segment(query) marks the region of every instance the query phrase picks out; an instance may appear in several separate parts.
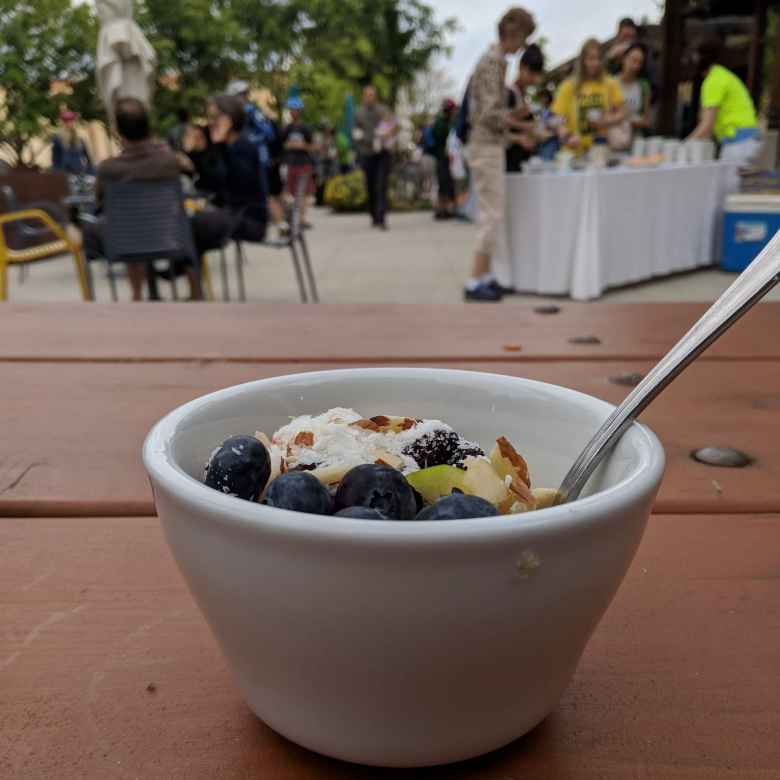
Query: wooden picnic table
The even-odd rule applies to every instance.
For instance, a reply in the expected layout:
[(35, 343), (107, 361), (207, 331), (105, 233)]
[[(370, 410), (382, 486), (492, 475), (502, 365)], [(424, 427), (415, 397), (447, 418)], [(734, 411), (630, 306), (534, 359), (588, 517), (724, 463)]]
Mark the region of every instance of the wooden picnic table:
[[(356, 767), (317, 756), (278, 737), (249, 712), (165, 545), (140, 461), (140, 445), (151, 423), (174, 406), (218, 387), (284, 373), (373, 364), (439, 365), (522, 376), (564, 384), (618, 403), (630, 389), (609, 379), (647, 370), (704, 308), (694, 305), (565, 304), (557, 315), (536, 314), (533, 306), (469, 307), (380, 306), (362, 307), (173, 305), (8, 305), (0, 309), (0, 373), (2, 377), (0, 498), (0, 778), (124, 778), (455, 778), (772, 778), (780, 776), (778, 669), (780, 665), (780, 445), (780, 304), (763, 304), (659, 399), (644, 419), (662, 437), (669, 459), (668, 473), (639, 553), (613, 605), (599, 626), (558, 709), (535, 731), (500, 752), (454, 767), (400, 772)], [(690, 449), (713, 444), (739, 447), (756, 459), (744, 470), (715, 469), (690, 460)], [(572, 344), (569, 338), (596, 335), (601, 344)]]

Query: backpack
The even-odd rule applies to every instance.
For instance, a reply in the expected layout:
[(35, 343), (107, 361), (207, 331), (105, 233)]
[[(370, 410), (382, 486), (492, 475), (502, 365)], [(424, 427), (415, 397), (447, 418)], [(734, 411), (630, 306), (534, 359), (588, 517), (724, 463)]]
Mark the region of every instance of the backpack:
[(436, 144), (433, 132), (433, 124), (429, 124), (423, 129), (422, 140), (422, 147), (425, 154), (432, 156), (436, 156), (437, 152)]
[(254, 106), (250, 105), (247, 108), (247, 132), (249, 139), (257, 148), (263, 165), (267, 165), (273, 155), (273, 149), (278, 145), (279, 133), (275, 123), (264, 115), (262, 111)]
[(463, 145), (467, 145), (469, 139), (471, 127), (469, 119), (469, 103), (470, 81), (466, 88), (454, 125), (454, 130), (456, 135)]

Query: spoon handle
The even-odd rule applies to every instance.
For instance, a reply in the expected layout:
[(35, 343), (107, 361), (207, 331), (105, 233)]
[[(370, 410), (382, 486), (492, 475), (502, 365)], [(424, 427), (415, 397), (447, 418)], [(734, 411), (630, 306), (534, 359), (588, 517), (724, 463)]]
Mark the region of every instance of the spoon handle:
[(741, 317), (768, 293), (780, 280), (780, 230), (760, 254), (674, 347), (661, 360), (614, 411), (589, 442), (564, 479), (559, 490), (557, 505), (576, 500), (593, 472), (637, 417), (668, 385)]

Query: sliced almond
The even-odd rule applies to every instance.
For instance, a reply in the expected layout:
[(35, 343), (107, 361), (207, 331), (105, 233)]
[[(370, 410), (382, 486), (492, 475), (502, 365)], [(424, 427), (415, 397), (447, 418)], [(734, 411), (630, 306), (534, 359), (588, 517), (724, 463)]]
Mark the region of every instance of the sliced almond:
[(418, 421), (412, 418), (406, 417), (379, 415), (371, 418), (371, 421), (378, 426), (378, 430), (384, 433), (398, 433), (402, 431), (407, 430), (417, 425)]
[(264, 497), (271, 483), (275, 479), (286, 471), (286, 464), (280, 448), (272, 443), (264, 432), (256, 432), (255, 437), (265, 445), (269, 453), (271, 468), (269, 479), (264, 489), (258, 497), (258, 503)]
[(400, 470), (404, 467), (405, 462), (401, 457), (394, 454), (393, 453), (383, 449), (377, 449), (372, 452), (376, 462), (382, 461), (384, 464), (396, 469)]
[[(513, 476), (518, 476), (530, 488), (531, 484), (528, 465), (524, 458), (518, 454), (513, 445), (503, 436), (496, 439), (496, 448), (491, 455), (491, 460), (502, 475), (509, 473)], [(510, 469), (508, 472), (507, 467), (502, 464), (496, 463), (496, 454), (502, 459), (508, 462)]]
[(536, 505), (536, 509), (542, 509), (552, 507), (555, 503), (558, 496), (558, 490), (547, 488), (535, 488), (532, 492)]
[(373, 431), (374, 432), (379, 432), (380, 428), (376, 423), (369, 419), (361, 419), (350, 424), (351, 426)]
[(529, 487), (518, 477), (514, 477), (508, 489), (519, 499), (530, 505), (535, 505), (536, 502), (533, 494)]
[(332, 485), (340, 482), (348, 471), (351, 470), (349, 466), (342, 465), (340, 466), (323, 466), (309, 472), (319, 480), (323, 485)]
[(531, 511), (536, 507), (531, 507), (525, 503), (521, 501), (515, 501), (510, 507), (506, 513), (510, 515), (527, 513), (527, 512)]
[(496, 506), (500, 512), (508, 508), (516, 499), (512, 497), (502, 477), (497, 474), (491, 463), (481, 458), (469, 457), (464, 461), (465, 471), (463, 482), (463, 489), (465, 493), (483, 498)]
[(260, 431), (256, 431), (254, 435), (257, 439), (263, 443), (266, 448), (270, 451), (270, 448), (273, 446), (271, 441), (265, 433)]
[(314, 442), (314, 436), (313, 432), (307, 431), (300, 431), (296, 436), (293, 443), (298, 446), (305, 447), (309, 448), (313, 446)]

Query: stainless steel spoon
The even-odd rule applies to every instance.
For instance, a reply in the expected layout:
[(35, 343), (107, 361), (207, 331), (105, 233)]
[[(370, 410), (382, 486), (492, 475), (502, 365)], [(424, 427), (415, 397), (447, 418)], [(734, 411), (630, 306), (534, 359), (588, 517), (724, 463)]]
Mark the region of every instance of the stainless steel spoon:
[(556, 504), (563, 504), (576, 500), (594, 471), (639, 415), (671, 382), (776, 285), (780, 282), (780, 232), (778, 232), (761, 253), (688, 332), (647, 375), (609, 417), (586, 446), (564, 479), (559, 489)]

